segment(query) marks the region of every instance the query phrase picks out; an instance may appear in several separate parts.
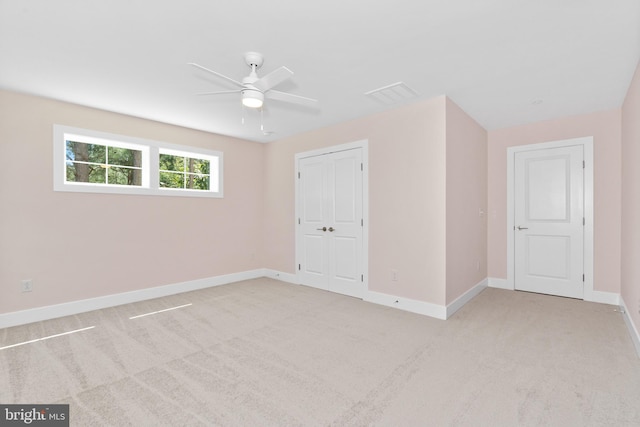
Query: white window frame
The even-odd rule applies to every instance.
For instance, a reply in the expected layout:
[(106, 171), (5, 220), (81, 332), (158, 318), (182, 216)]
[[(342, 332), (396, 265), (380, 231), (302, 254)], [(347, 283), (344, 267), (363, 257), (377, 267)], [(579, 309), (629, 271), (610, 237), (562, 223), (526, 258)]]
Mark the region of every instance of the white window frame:
[[(55, 124), (53, 128), (53, 153), (54, 191), (117, 194), (174, 196), (181, 197), (198, 197), (223, 198), (223, 152), (150, 140), (60, 125)], [(70, 182), (66, 182), (66, 140), (133, 149), (142, 151), (142, 186)], [(204, 190), (165, 188), (159, 188), (159, 154), (161, 150), (167, 153), (178, 153), (185, 156), (206, 159), (211, 162), (210, 173), (210, 190)], [(217, 171), (212, 170), (217, 164)]]

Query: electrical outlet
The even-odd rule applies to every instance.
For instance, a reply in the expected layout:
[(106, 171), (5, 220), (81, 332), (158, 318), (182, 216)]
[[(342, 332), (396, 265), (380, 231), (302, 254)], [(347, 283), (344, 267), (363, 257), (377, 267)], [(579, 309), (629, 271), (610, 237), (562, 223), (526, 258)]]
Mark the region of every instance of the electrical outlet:
[(392, 281), (398, 281), (398, 271), (394, 269), (394, 270), (391, 271), (392, 275)]
[(21, 289), (23, 293), (26, 292), (32, 292), (33, 288), (33, 284), (31, 279), (26, 279), (21, 281)]

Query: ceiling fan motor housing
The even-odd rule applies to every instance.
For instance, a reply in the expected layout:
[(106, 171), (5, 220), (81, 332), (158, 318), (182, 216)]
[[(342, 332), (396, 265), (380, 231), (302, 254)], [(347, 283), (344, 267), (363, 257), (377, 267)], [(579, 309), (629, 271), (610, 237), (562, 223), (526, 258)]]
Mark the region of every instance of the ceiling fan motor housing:
[(246, 52), (245, 55), (245, 61), (249, 67), (250, 66), (253, 70), (253, 67), (258, 68), (259, 68), (263, 65), (264, 59), (263, 55), (257, 52)]

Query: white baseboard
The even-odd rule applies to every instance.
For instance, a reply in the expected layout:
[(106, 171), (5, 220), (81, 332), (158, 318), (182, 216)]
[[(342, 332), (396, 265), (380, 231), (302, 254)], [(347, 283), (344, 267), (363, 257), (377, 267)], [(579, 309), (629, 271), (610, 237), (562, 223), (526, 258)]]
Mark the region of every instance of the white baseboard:
[(630, 312), (623, 299), (620, 297), (620, 305), (624, 312), (623, 317), (627, 326), (637, 353), (640, 359), (640, 333), (630, 316)]
[(41, 321), (115, 306), (197, 290), (266, 276), (265, 269), (257, 269), (248, 271), (218, 276), (162, 286), (82, 300), (8, 313), (0, 314), (0, 329), (8, 327)]
[(269, 269), (264, 269), (264, 277), (267, 277), (285, 282), (293, 284), (299, 284), (296, 274), (287, 273), (275, 270)]
[(489, 278), (486, 278), (474, 286), (451, 303), (446, 306), (446, 317), (447, 319), (453, 315), (457, 311), (488, 287)]
[(585, 291), (584, 300), (587, 301), (605, 304), (620, 306), (621, 302), (620, 294), (607, 292), (597, 291)]
[(407, 298), (371, 291), (367, 291), (363, 300), (369, 302), (407, 311), (432, 317), (439, 319), (446, 320), (447, 311), (447, 307), (443, 306)]
[(488, 287), (493, 288), (503, 289), (510, 290), (514, 290), (512, 286), (511, 288), (508, 283), (507, 279), (497, 278), (490, 277), (489, 279), (488, 277)]
[[(0, 329), (25, 324), (136, 302), (247, 280), (263, 277), (267, 277), (293, 284), (299, 284), (295, 274), (286, 273), (270, 269), (258, 269), (145, 289), (59, 304), (20, 311), (0, 314)], [(480, 282), (447, 306), (371, 291), (367, 291), (363, 300), (369, 302), (445, 320), (452, 315), (481, 292), (487, 287), (509, 289), (506, 279), (488, 278)], [(590, 301), (614, 305), (625, 305), (619, 295), (607, 292), (593, 291), (590, 295)], [(626, 313), (625, 319), (634, 339), (634, 343), (640, 356), (640, 335)]]

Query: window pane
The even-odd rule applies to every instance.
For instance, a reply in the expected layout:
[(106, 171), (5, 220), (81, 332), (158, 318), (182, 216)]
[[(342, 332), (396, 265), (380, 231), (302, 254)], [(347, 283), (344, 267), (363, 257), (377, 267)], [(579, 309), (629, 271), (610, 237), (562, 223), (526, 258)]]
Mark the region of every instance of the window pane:
[(100, 183), (105, 183), (106, 175), (106, 169), (98, 165), (94, 165), (79, 163), (68, 162), (66, 167), (67, 173), (66, 172), (67, 182), (77, 182)]
[(82, 142), (67, 141), (66, 155), (68, 160), (98, 163), (106, 163), (106, 147), (102, 145), (82, 143)]
[(76, 177), (75, 168), (72, 162), (67, 162), (66, 165), (66, 181), (69, 182), (76, 182)]
[(106, 177), (107, 169), (101, 166), (96, 166), (92, 165), (90, 166), (89, 181), (91, 183), (106, 183)]
[(185, 188), (191, 189), (202, 190), (209, 190), (209, 176), (205, 175), (187, 174), (186, 179)]
[(141, 168), (139, 169), (131, 169), (129, 172), (129, 185), (142, 186), (142, 182), (143, 172)]
[(130, 149), (113, 147), (108, 147), (109, 164), (112, 165), (126, 166), (141, 167), (142, 156), (142, 152), (138, 150), (134, 150)]
[(169, 171), (184, 172), (184, 157), (177, 156), (166, 154), (160, 154), (160, 162), (159, 169)]
[(160, 188), (184, 188), (184, 174), (180, 173), (164, 172), (160, 172)]
[(200, 159), (190, 159), (192, 158), (188, 159), (190, 167), (190, 170), (187, 171), (201, 174), (209, 174), (210, 172), (210, 165), (208, 160)]
[(108, 168), (108, 184), (126, 185), (139, 186), (141, 185), (141, 169), (124, 168), (112, 166)]

